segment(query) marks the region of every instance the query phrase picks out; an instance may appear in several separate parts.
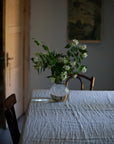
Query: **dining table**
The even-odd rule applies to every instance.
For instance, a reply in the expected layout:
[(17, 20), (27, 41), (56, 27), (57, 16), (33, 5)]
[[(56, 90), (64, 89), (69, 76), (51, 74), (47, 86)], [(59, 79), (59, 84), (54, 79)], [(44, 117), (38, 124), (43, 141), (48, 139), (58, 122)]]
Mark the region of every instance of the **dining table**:
[(58, 102), (52, 99), (49, 94), (49, 90), (47, 89), (35, 89), (32, 93), (25, 117), (25, 119), (23, 127), (20, 138), (19, 144), (114, 144), (114, 91), (105, 91), (101, 90), (97, 91), (98, 90), (91, 91), (87, 90), (81, 91), (83, 90), (70, 90), (70, 93), (67, 100), (62, 102)]

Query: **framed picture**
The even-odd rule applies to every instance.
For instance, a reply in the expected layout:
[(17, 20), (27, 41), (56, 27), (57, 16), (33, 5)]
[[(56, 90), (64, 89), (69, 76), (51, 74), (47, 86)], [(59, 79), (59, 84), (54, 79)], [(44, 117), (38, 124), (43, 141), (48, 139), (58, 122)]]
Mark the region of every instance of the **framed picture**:
[(82, 42), (101, 42), (101, 33), (102, 15), (101, 13), (102, 9), (102, 0), (68, 0), (68, 40), (77, 39)]

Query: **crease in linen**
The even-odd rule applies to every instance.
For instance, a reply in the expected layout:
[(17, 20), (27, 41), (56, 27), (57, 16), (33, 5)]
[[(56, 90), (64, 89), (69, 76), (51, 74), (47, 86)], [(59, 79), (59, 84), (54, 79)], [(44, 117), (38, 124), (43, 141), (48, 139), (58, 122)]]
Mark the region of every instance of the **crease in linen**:
[[(114, 142), (114, 92), (104, 92), (99, 91), (97, 92), (93, 91), (92, 93), (87, 91), (80, 92), (71, 91), (68, 99), (66, 102), (52, 103), (45, 103), (31, 102), (30, 105), (27, 119), (25, 125), (26, 132), (23, 133), (23, 144), (30, 144), (28, 143), (35, 144), (77, 144), (75, 143), (82, 144), (113, 144)], [(33, 91), (33, 99), (36, 97), (49, 97), (49, 94), (47, 90), (42, 91), (38, 90), (40, 91)]]

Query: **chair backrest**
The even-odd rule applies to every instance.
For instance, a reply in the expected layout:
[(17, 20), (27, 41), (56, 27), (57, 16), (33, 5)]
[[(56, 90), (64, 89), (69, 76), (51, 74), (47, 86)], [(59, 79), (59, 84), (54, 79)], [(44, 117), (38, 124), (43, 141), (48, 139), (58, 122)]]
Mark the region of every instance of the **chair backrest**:
[[(95, 77), (89, 77), (85, 75), (81, 74), (77, 74), (77, 77), (76, 78), (80, 80), (81, 86), (81, 90), (84, 90), (84, 84), (82, 80), (84, 78), (90, 81), (90, 90), (93, 90), (94, 89)], [(73, 77), (72, 73), (71, 75), (70, 73), (69, 76), (67, 80), (66, 81), (66, 86), (68, 86), (70, 79), (74, 78)]]
[(5, 115), (8, 125), (10, 133), (12, 138), (13, 144), (18, 144), (20, 136), (20, 134), (17, 121), (15, 112), (14, 105), (16, 102), (16, 98), (15, 94), (10, 95), (8, 98), (7, 97), (4, 103), (5, 107)]

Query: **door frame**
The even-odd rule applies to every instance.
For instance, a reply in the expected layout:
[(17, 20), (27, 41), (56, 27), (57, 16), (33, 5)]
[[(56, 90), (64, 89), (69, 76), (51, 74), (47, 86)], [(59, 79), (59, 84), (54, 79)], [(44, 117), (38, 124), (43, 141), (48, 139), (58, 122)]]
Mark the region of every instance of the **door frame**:
[(24, 112), (25, 112), (27, 104), (28, 89), (29, 83), (29, 73), (30, 69), (29, 64), (30, 48), (29, 38), (30, 34), (29, 32), (30, 28), (30, 0), (24, 0), (24, 50), (23, 57), (24, 55), (23, 61), (24, 59), (23, 69), (23, 73), (24, 71), (23, 76), (24, 80), (23, 78), (23, 85), (24, 87), (23, 92), (24, 104), (23, 108), (24, 106)]

